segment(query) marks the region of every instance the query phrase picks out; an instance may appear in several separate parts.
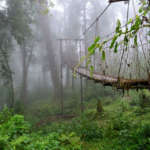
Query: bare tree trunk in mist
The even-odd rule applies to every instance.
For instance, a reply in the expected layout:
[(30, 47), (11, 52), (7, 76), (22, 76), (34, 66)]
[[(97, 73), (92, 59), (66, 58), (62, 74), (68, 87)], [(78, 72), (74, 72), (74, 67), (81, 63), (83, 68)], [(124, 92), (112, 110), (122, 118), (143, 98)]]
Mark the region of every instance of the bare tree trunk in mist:
[(67, 65), (66, 70), (66, 88), (70, 87), (70, 69)]
[(59, 79), (58, 64), (57, 66), (58, 62), (56, 60), (55, 53), (55, 49), (53, 49), (52, 42), (53, 37), (51, 32), (50, 31), (49, 23), (48, 20), (49, 20), (47, 16), (46, 15), (44, 16), (40, 16), (40, 28), (43, 34), (43, 40), (45, 43), (47, 52), (48, 60), (47, 59), (49, 66), (49, 68), (51, 76), (52, 84), (53, 84), (54, 96), (54, 97), (56, 101), (59, 91), (60, 87), (59, 89), (60, 82)]
[(9, 91), (9, 96), (10, 100), (9, 104), (10, 106), (8, 107), (13, 108), (14, 108), (14, 103), (15, 99), (14, 92), (14, 87), (13, 78), (12, 71), (10, 67), (8, 58), (6, 54), (3, 50), (2, 48), (1, 51), (4, 59), (4, 63), (5, 63), (7, 70), (8, 75), (9, 73), (9, 77), (7, 79), (9, 82), (9, 87), (8, 85)]
[(22, 82), (21, 95), (20, 97), (24, 104), (26, 103), (28, 96), (28, 73), (29, 67), (32, 57), (32, 49), (28, 57), (27, 52), (25, 46), (26, 45), (24, 45), (21, 50), (22, 60)]
[(51, 79), (49, 80), (52, 80), (54, 93), (54, 99), (57, 100), (59, 93), (60, 89), (59, 84), (60, 86), (59, 77), (58, 71), (56, 66), (57, 65), (53, 63), (54, 59), (53, 61), (50, 57), (49, 65), (49, 69), (51, 74)]
[(21, 52), (22, 56), (22, 84), (21, 95), (21, 99), (23, 102), (24, 104), (27, 99), (27, 79), (28, 73), (26, 65), (26, 57), (27, 55), (25, 50), (25, 46), (24, 45)]
[(43, 65), (42, 70), (43, 82), (43, 89), (47, 89), (48, 88), (47, 84), (46, 71), (44, 66)]

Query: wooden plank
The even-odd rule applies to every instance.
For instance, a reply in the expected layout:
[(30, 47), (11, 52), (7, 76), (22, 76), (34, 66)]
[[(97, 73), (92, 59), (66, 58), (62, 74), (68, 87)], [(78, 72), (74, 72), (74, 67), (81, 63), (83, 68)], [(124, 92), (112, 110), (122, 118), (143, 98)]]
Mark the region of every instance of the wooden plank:
[(114, 86), (119, 89), (150, 89), (150, 87), (149, 80), (135, 80), (120, 78), (108, 76), (102, 75), (98, 73), (94, 72), (93, 71), (92, 77), (90, 71), (84, 68), (79, 68), (75, 71), (78, 73), (84, 77), (85, 77), (98, 83), (101, 83), (106, 86)]

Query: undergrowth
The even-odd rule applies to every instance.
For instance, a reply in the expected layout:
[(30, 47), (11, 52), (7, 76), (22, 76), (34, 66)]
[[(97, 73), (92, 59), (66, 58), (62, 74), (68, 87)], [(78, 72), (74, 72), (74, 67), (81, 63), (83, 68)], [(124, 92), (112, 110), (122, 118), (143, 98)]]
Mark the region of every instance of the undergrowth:
[[(29, 122), (25, 121), (24, 116), (15, 114), (6, 107), (0, 113), (0, 150), (150, 150), (150, 114), (149, 103), (143, 101), (141, 96), (139, 93), (139, 98), (136, 99), (137, 96), (131, 93), (131, 97), (125, 97), (123, 98), (119, 97), (115, 100), (106, 100), (106, 102), (103, 102), (104, 106), (104, 112), (98, 117), (94, 117), (96, 113), (96, 108), (89, 107), (91, 102), (88, 103), (88, 110), (82, 115), (69, 121), (52, 122), (46, 126), (45, 125), (36, 129), (33, 124), (32, 126)], [(145, 93), (147, 94), (146, 98), (149, 102), (149, 93)], [(130, 102), (134, 99), (134, 103)]]

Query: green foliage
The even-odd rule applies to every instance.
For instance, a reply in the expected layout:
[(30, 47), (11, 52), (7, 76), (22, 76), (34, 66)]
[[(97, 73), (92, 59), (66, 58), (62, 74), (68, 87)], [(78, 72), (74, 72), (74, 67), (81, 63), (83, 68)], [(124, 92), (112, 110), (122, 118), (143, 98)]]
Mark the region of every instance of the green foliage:
[(85, 140), (86, 141), (94, 141), (102, 138), (103, 136), (102, 129), (98, 127), (97, 123), (96, 122), (92, 122), (88, 121), (87, 123), (85, 120), (81, 126), (80, 133), (81, 131), (81, 139)]
[[(137, 92), (135, 91), (131, 91), (130, 94), (131, 99), (129, 103), (131, 106), (136, 106), (140, 107), (139, 110), (139, 112), (143, 112), (144, 109), (149, 107), (150, 105), (150, 95), (148, 90), (142, 90)], [(139, 109), (135, 110), (138, 111), (138, 110)], [(143, 109), (140, 109), (141, 108)]]
[(130, 121), (127, 119), (129, 118), (123, 117), (123, 113), (118, 113), (116, 117), (114, 118), (113, 119), (111, 123), (112, 129), (117, 131), (126, 130), (124, 129), (129, 129), (130, 127)]
[(102, 60), (106, 60), (104, 59), (106, 58), (105, 51), (102, 51)]
[(102, 130), (94, 120), (91, 120), (84, 116), (80, 117), (82, 118), (75, 119), (72, 123), (71, 126), (74, 132), (75, 132), (80, 136), (82, 140), (87, 141), (94, 141), (102, 138), (103, 137), (103, 133)]
[[(6, 116), (10, 116), (0, 124), (0, 150), (55, 150), (92, 150), (98, 149), (103, 150), (149, 150), (150, 138), (150, 123), (149, 121), (150, 115), (149, 111), (145, 112), (143, 115), (137, 116), (136, 109), (143, 110), (139, 103), (131, 106), (130, 101), (134, 99), (140, 100), (140, 93), (137, 94), (134, 90), (130, 94), (129, 101), (126, 97), (122, 98), (118, 97), (116, 101), (109, 98), (106, 99), (106, 104), (104, 108), (105, 111), (103, 116), (99, 118), (93, 119), (96, 109), (95, 107), (95, 111), (88, 107), (88, 111), (87, 111), (81, 116), (70, 121), (60, 122), (56, 122), (46, 127), (45, 126), (39, 130), (35, 132), (31, 131), (31, 127), (29, 123), (25, 121), (23, 116), (19, 115), (13, 115), (5, 108), (0, 114)], [(144, 89), (143, 93), (148, 97), (150, 96), (150, 92)], [(105, 105), (105, 99), (104, 102)]]
[[(0, 150), (45, 150), (81, 150), (82, 148), (82, 144), (80, 140), (80, 137), (76, 136), (76, 134), (72, 132), (68, 134), (62, 134), (54, 132), (49, 133), (46, 135), (41, 134), (40, 132), (36, 133), (31, 133), (31, 127), (29, 123), (25, 121), (23, 116), (19, 115), (15, 115), (10, 117), (9, 118), (9, 119), (1, 124), (0, 127)], [(3, 111), (3, 112), (6, 112), (5, 108)], [(7, 115), (4, 113), (3, 113), (5, 117)]]
[[(103, 49), (105, 43), (109, 43), (111, 40), (110, 49), (114, 49), (114, 53), (117, 53), (119, 45), (123, 44), (126, 48), (126, 50), (130, 40), (133, 40), (134, 46), (137, 47), (138, 45), (138, 36), (137, 36), (140, 29), (146, 28), (150, 28), (150, 22), (148, 18), (149, 18), (150, 8), (148, 2), (149, 1), (143, 0), (140, 4), (141, 7), (139, 9), (139, 14), (138, 16), (137, 14), (135, 18), (130, 18), (125, 27), (125, 29), (123, 28), (122, 27), (120, 20), (117, 20), (115, 31), (115, 33), (113, 37), (104, 41), (100, 41), (100, 38), (98, 37), (97, 36), (93, 44), (89, 47), (88, 52), (89, 50), (89, 55), (88, 55), (91, 59), (91, 55), (94, 55), (97, 48), (98, 48), (101, 53), (102, 51), (102, 60), (105, 60), (105, 52)], [(149, 32), (148, 30), (147, 36), (149, 36)], [(144, 18), (146, 19), (143, 19)]]
[(2, 135), (6, 135), (5, 134), (9, 135), (9, 139), (14, 139), (25, 134), (28, 134), (30, 129), (30, 127), (29, 122), (28, 124), (25, 120), (24, 122), (24, 117), (20, 115), (15, 115), (13, 116), (12, 116), (8, 122), (2, 124), (0, 130), (1, 128), (0, 132)]
[(12, 111), (9, 110), (8, 107), (5, 106), (1, 112), (0, 113), (0, 124), (2, 124), (8, 122), (8, 121), (11, 117), (12, 115)]
[(30, 139), (27, 134), (29, 134), (30, 129), (30, 125), (26, 122), (24, 121), (24, 117), (20, 115), (15, 115), (11, 117), (10, 118), (7, 122), (2, 122), (4, 123), (0, 125), (0, 149), (5, 150), (13, 148), (11, 149), (15, 150), (19, 149), (17, 150), (23, 149), (23, 145), (24, 147), (30, 140)]
[(67, 149), (70, 150), (81, 150), (82, 147), (81, 146), (80, 137), (76, 136), (77, 135), (73, 132), (70, 132), (72, 133), (65, 135), (66, 134), (62, 134), (59, 138), (60, 143), (61, 141), (61, 145), (66, 146), (67, 144)]

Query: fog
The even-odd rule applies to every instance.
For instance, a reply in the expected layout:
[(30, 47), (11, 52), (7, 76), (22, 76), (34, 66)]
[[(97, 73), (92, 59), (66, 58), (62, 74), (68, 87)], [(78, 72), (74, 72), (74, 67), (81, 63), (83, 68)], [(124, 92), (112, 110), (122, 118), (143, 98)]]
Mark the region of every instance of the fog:
[[(63, 101), (77, 94), (78, 96), (74, 98), (74, 101), (80, 101), (81, 87), (81, 79), (79, 75), (73, 76), (73, 69), (87, 53), (87, 50), (94, 40), (96, 36), (104, 37), (115, 30), (117, 20), (120, 19), (123, 26), (126, 22), (127, 8), (128, 5), (123, 2), (115, 3), (111, 4), (107, 11), (103, 15), (88, 31), (84, 34), (86, 30), (96, 18), (104, 9), (108, 4), (108, 2), (104, 0), (57, 0), (53, 1), (31, 0), (0, 0), (0, 19), (2, 20), (0, 23), (0, 31), (1, 45), (1, 49), (6, 49), (6, 58), (2, 53), (1, 68), (5, 67), (4, 71), (1, 75), (1, 81), (0, 102), (1, 106), (8, 105), (15, 105), (16, 103), (20, 103), (24, 105), (38, 102), (41, 101), (48, 101), (53, 103)], [(114, 56), (108, 49), (107, 53), (107, 57), (105, 62), (101, 60), (101, 56), (97, 51), (95, 58), (95, 71), (102, 73), (106, 72), (108, 75), (117, 76), (116, 72), (119, 65), (117, 66), (120, 60), (115, 58), (121, 57), (120, 56), (121, 51)], [(130, 18), (135, 16), (132, 2), (130, 2), (129, 17)], [(83, 93), (86, 93), (87, 83), (86, 79), (82, 78)], [(137, 11), (139, 6), (137, 1), (134, 0), (135, 6), (135, 10)], [(14, 93), (10, 89), (12, 86), (9, 80), (13, 81), (13, 85)], [(86, 64), (86, 60), (80, 65), (84, 68)], [(9, 63), (10, 67), (3, 65), (3, 60), (5, 64)], [(96, 84), (89, 83), (93, 89)], [(133, 66), (130, 71), (131, 73), (136, 68)], [(131, 51), (130, 56), (131, 61), (133, 60)], [(14, 94), (14, 100), (9, 98)], [(123, 76), (130, 77), (127, 73)], [(84, 94), (84, 100), (88, 99)], [(99, 91), (97, 87), (97, 92), (102, 93)], [(101, 88), (101, 85), (97, 85)]]

